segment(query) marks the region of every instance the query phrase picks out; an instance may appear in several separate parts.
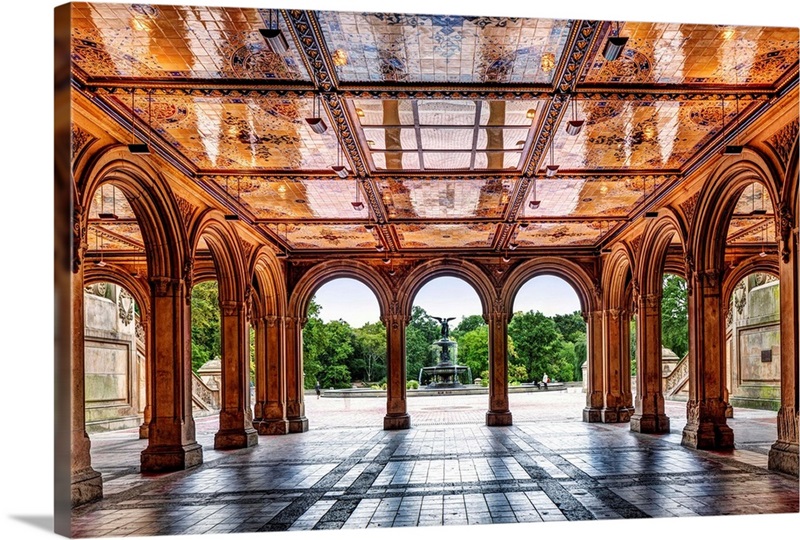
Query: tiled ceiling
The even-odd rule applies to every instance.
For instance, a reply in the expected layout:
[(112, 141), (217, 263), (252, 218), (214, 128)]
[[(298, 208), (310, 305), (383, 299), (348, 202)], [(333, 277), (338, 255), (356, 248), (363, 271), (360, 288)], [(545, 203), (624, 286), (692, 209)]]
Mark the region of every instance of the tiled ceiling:
[[(375, 251), (457, 250), (502, 253), (514, 242), (520, 250), (597, 248), (681, 183), (686, 173), (736, 137), (731, 134), (770, 108), (770, 97), (784, 90), (798, 74), (798, 29), (711, 25), (341, 12), (91, 3), (71, 3), (74, 87), (102, 107), (127, 134), (122, 142), (148, 142), (213, 196), (225, 213), (237, 213), (292, 254)], [(93, 204), (89, 239), (107, 250), (137, 249), (144, 244), (131, 210), (120, 193), (108, 191)], [(758, 186), (743, 193), (729, 231), (730, 242), (753, 242), (770, 234), (771, 202)], [(602, 53), (606, 37), (616, 34), (630, 38), (617, 61), (606, 60)], [(277, 51), (258, 31), (276, 23), (288, 45), (286, 52)], [(569, 121), (584, 121), (578, 134), (566, 132)], [(308, 118), (320, 118), (327, 128), (313, 130)], [(98, 218), (110, 203), (116, 220)], [(754, 204), (770, 208), (767, 217), (752, 212)], [(559, 166), (554, 176), (546, 175), (547, 165)]]

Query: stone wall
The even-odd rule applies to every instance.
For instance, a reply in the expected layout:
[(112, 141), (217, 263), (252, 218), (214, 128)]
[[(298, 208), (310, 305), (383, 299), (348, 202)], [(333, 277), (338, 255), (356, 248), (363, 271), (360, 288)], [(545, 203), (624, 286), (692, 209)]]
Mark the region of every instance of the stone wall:
[(85, 318), (85, 384), (86, 428), (88, 433), (135, 427), (142, 423), (145, 400), (145, 361), (142, 344), (137, 344), (136, 331), (136, 317), (133, 300), (125, 290), (110, 284), (98, 284), (88, 287), (84, 294)]
[(779, 283), (776, 278), (765, 274), (754, 274), (745, 278), (735, 289), (730, 301), (727, 322), (727, 339), (726, 346), (729, 399), (732, 406), (777, 410), (780, 406), (780, 300)]

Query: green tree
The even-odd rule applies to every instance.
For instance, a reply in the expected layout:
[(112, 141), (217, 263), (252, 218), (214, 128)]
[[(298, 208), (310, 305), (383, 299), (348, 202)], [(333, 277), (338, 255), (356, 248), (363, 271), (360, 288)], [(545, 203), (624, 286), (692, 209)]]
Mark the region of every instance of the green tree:
[(192, 369), (196, 372), (202, 365), (216, 357), (221, 355), (220, 313), (217, 281), (208, 281), (196, 284), (192, 289), (191, 308), (191, 331)]
[(488, 343), (489, 335), (489, 327), (484, 324), (462, 334), (457, 340), (458, 346), (458, 356), (457, 360), (459, 364), (468, 366), (473, 374), (473, 378), (479, 376), (479, 374), (488, 369), (488, 365), (489, 347)]
[(525, 367), (529, 376), (538, 381), (545, 372), (554, 379), (552, 365), (560, 365), (561, 359), (556, 357), (556, 352), (560, 351), (563, 340), (553, 320), (547, 317), (540, 312), (529, 311), (525, 313), (515, 313), (508, 327), (508, 333), (515, 345), (515, 355), (513, 362)]
[(661, 321), (662, 345), (670, 349), (681, 359), (688, 351), (688, 306), (686, 281), (681, 277), (671, 274), (664, 274), (663, 281), (661, 311)]
[[(356, 357), (363, 361), (363, 379), (369, 382), (379, 380), (385, 376), (386, 342), (386, 328), (381, 322), (368, 323), (355, 331)], [(353, 371), (353, 376), (357, 376), (357, 372)]]
[(572, 379), (577, 381), (582, 380), (582, 365), (587, 359), (587, 344), (586, 335), (584, 334), (578, 337), (574, 343), (575, 360), (574, 369), (574, 378)]
[(552, 319), (564, 339), (575, 344), (581, 338), (585, 340), (586, 324), (579, 310), (569, 314), (564, 314), (554, 315)]
[(431, 349), (432, 344), (440, 338), (440, 325), (429, 318), (424, 309), (418, 306), (413, 306), (410, 322), (406, 330), (406, 347), (407, 375), (409, 379), (416, 379), (422, 367), (436, 364)]
[(458, 324), (451, 332), (451, 339), (458, 341), (458, 337), (463, 335), (478, 328), (486, 326), (486, 323), (482, 315), (472, 315), (468, 316), (464, 316)]

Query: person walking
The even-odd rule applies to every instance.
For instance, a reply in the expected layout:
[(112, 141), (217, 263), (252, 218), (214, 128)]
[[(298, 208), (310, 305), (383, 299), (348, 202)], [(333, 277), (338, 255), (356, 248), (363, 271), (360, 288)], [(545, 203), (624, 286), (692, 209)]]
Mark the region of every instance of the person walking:
[(315, 390), (317, 398), (318, 399), (320, 398), (321, 392), (321, 387), (319, 382), (317, 379), (315, 386)]

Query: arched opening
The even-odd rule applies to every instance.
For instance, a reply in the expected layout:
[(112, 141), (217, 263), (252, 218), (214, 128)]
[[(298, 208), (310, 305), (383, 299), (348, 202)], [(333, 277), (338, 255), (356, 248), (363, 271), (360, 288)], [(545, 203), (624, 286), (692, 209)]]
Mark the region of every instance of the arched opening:
[[(416, 426), (440, 422), (444, 413), (449, 410), (446, 401), (447, 395), (457, 391), (480, 388), (489, 384), (489, 329), (482, 315), (483, 309), (480, 297), (472, 285), (462, 278), (451, 275), (443, 275), (428, 280), (414, 293), (409, 322), (406, 328), (406, 359), (407, 389), (409, 393), (408, 409)], [(472, 423), (482, 423), (486, 408), (486, 397), (483, 390), (476, 394), (465, 396), (459, 410), (465, 421)]]
[[(661, 305), (661, 366), (662, 390), (665, 400), (678, 403), (684, 403), (688, 400), (689, 392), (689, 380), (688, 357), (689, 344), (688, 307), (688, 290), (686, 280), (681, 276), (668, 272), (663, 274)], [(684, 412), (685, 406), (677, 406), (674, 411), (669, 411), (668, 416), (678, 416)]]
[[(550, 419), (542, 416), (546, 412), (556, 414), (559, 419), (580, 420), (585, 401), (583, 384), (588, 376), (589, 363), (587, 335), (587, 325), (582, 312), (580, 298), (572, 285), (559, 276), (546, 274), (533, 276), (521, 286), (514, 297), (512, 318), (508, 325), (509, 399), (516, 420), (527, 421)], [(541, 407), (546, 402), (553, 406)]]
[(347, 277), (336, 277), (321, 284), (314, 292), (305, 310), (306, 316), (302, 332), (303, 346), (303, 381), (307, 414), (312, 429), (352, 425), (352, 415), (356, 413), (369, 416), (368, 424), (378, 426), (386, 413), (384, 392), (387, 384), (387, 354), (386, 327), (382, 321), (378, 300), (373, 291), (360, 280)]
[(204, 275), (200, 280), (196, 280), (192, 289), (191, 306), (191, 354), (192, 376), (192, 411), (196, 421), (196, 426), (199, 442), (206, 445), (213, 444), (213, 435), (218, 427), (218, 416), (220, 408), (222, 385), (222, 353), (221, 318), (218, 281)]

